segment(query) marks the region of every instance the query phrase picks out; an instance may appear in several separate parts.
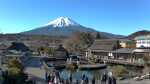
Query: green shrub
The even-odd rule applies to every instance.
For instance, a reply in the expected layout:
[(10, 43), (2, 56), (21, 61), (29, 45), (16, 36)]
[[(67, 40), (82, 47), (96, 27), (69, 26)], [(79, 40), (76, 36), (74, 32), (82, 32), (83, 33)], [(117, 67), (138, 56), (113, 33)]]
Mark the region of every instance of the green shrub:
[(75, 71), (77, 69), (77, 65), (75, 64), (66, 64), (66, 69), (71, 71)]
[(23, 70), (24, 67), (23, 66), (19, 60), (15, 58), (14, 58), (10, 60), (9, 60), (8, 64), (8, 68), (17, 68), (21, 70)]
[(21, 72), (22, 71), (18, 68), (12, 67), (13, 68), (9, 68), (8, 71), (8, 75), (15, 76), (19, 75)]
[(120, 65), (116, 65), (118, 66), (114, 66), (110, 69), (112, 69), (112, 72), (115, 77), (121, 77), (127, 74), (128, 74), (128, 72), (126, 68)]

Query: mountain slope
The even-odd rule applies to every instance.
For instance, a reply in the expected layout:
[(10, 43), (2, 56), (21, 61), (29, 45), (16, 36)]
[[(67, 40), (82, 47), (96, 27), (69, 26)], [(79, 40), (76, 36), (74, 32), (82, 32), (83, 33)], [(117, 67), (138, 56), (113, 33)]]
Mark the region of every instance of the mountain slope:
[(150, 34), (150, 31), (146, 30), (143, 30), (135, 32), (131, 34), (126, 38), (133, 39), (137, 36)]
[[(45, 35), (52, 36), (56, 36), (71, 37), (69, 36), (73, 35), (73, 33), (80, 32), (88, 32), (95, 33), (99, 32), (95, 30), (94, 29), (85, 27), (79, 24), (73, 20), (67, 17), (60, 17), (56, 19), (52, 21), (51, 21), (45, 25), (41, 27), (36, 28), (32, 30), (24, 32), (22, 32), (22, 34), (35, 35)], [(106, 38), (119, 38), (123, 36), (117, 35), (115, 35), (110, 33), (100, 32), (101, 35)]]

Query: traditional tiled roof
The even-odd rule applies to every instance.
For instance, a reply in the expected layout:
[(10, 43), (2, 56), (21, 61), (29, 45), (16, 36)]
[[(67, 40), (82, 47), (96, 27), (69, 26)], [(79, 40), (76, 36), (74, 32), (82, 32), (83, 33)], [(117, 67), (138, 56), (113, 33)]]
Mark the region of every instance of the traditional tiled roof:
[(135, 40), (150, 40), (150, 34), (148, 35), (144, 35), (135, 37)]
[(9, 47), (8, 46), (4, 44), (0, 44), (0, 50), (5, 50)]
[(55, 48), (54, 57), (59, 58), (67, 58), (69, 55), (67, 50), (61, 45), (60, 44), (56, 50)]
[(29, 51), (29, 48), (25, 45), (23, 43), (17, 42), (13, 42), (11, 46), (6, 49), (9, 50), (13, 50), (25, 52), (23, 51)]
[(63, 51), (67, 52), (67, 50), (61, 45), (59, 45), (56, 49), (55, 51)]
[(116, 49), (119, 44), (118, 45), (118, 40), (114, 39), (103, 39), (101, 40), (95, 40), (95, 41), (91, 47), (88, 49), (95, 50), (105, 50), (110, 51)]

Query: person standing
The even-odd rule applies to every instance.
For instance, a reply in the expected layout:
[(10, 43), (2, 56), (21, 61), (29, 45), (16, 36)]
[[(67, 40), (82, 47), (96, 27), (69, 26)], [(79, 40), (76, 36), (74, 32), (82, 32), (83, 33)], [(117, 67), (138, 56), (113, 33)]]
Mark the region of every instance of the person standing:
[(108, 72), (110, 73), (107, 75), (109, 75), (108, 78), (108, 84), (116, 84), (116, 79), (112, 74), (112, 72)]
[(85, 80), (85, 77), (87, 76), (83, 75), (82, 77), (81, 84), (84, 84)]
[(67, 81), (66, 79), (66, 83), (64, 84), (70, 84), (68, 79)]
[(113, 75), (112, 78), (112, 84), (116, 84), (116, 79)]
[(79, 84), (79, 80), (76, 80), (76, 84)]
[(51, 76), (49, 74), (47, 77), (47, 82), (49, 82), (51, 80)]
[(87, 76), (86, 76), (85, 80), (85, 84), (88, 84), (89, 80)]
[(93, 77), (92, 82), (92, 84), (95, 84), (95, 77)]
[(112, 84), (112, 77), (109, 76), (108, 79), (108, 84)]
[(54, 82), (53, 80), (54, 84), (55, 84), (59, 83), (58, 82), (56, 75), (54, 78)]
[(72, 83), (72, 74), (70, 74), (69, 80), (70, 84)]
[(101, 80), (101, 84), (106, 84), (107, 80), (107, 74), (105, 72), (102, 76)]

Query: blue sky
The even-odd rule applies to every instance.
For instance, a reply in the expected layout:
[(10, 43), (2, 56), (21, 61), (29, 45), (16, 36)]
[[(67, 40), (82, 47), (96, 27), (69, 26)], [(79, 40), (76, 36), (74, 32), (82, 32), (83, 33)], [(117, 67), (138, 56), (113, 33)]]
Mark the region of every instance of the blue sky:
[(127, 35), (136, 31), (141, 30), (150, 30), (150, 0), (0, 0), (0, 32), (7, 33), (16, 33), (33, 29), (39, 26), (43, 25), (56, 18), (62, 16), (66, 16), (71, 18), (82, 25), (93, 28), (100, 31), (112, 33), (117, 34)]

